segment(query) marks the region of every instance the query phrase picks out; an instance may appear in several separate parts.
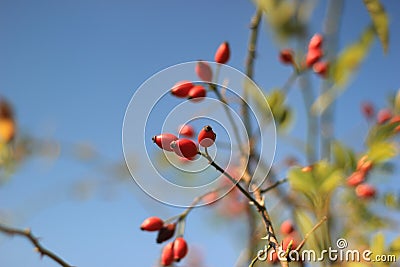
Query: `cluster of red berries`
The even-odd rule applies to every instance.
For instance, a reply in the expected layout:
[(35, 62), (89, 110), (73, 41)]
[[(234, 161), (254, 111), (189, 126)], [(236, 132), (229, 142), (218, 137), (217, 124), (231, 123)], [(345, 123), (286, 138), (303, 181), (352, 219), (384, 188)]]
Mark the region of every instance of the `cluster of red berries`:
[[(192, 140), (187, 138), (179, 138), (175, 135), (170, 133), (165, 133), (157, 135), (152, 138), (153, 142), (157, 144), (161, 148), (167, 151), (174, 152), (179, 156), (187, 159), (192, 160), (199, 154), (198, 144), (203, 147), (209, 147), (215, 143), (216, 135), (211, 126), (207, 125), (199, 132), (197, 139), (198, 139), (198, 143), (196, 143)], [(194, 129), (190, 126), (182, 126), (180, 129), (180, 134), (185, 135), (189, 137), (193, 137), (194, 133)]]
[[(202, 100), (206, 95), (207, 91), (203, 85), (197, 85), (187, 80), (178, 82), (173, 86), (171, 90), (171, 94), (177, 97), (182, 98), (186, 98), (194, 102), (198, 102)], [(212, 69), (208, 63), (204, 61), (198, 61), (195, 67), (195, 72), (200, 79), (205, 82), (210, 83), (213, 77)], [(218, 48), (215, 54), (214, 59), (216, 63), (222, 64), (226, 64), (230, 57), (230, 48), (228, 42), (223, 42)]]
[[(315, 34), (310, 40), (308, 45), (308, 49), (305, 60), (303, 64), (306, 68), (312, 68), (314, 72), (322, 77), (326, 78), (328, 74), (329, 68), (329, 63), (325, 61), (320, 61), (324, 55), (322, 48), (323, 42), (323, 36), (319, 34)], [(294, 51), (290, 49), (284, 49), (280, 51), (279, 56), (280, 60), (283, 64), (287, 64), (291, 65), (296, 66), (294, 58)]]
[[(187, 243), (183, 237), (179, 236), (174, 239), (174, 241), (169, 243), (163, 248), (161, 256), (161, 266), (169, 266), (174, 262), (178, 262), (186, 256), (188, 252), (188, 247)], [(140, 229), (144, 231), (148, 231), (152, 232), (154, 231), (158, 231), (156, 242), (161, 243), (170, 239), (174, 236), (176, 225), (176, 223), (170, 223), (166, 224), (163, 220), (157, 217), (150, 217), (142, 222)]]
[(347, 179), (347, 185), (352, 186), (350, 187), (355, 187), (355, 192), (358, 197), (364, 199), (369, 199), (375, 197), (376, 193), (376, 191), (375, 187), (365, 182), (367, 177), (369, 173), (373, 167), (373, 161), (369, 160), (367, 155), (366, 155), (362, 157), (361, 157), (357, 163), (356, 171), (351, 174)]

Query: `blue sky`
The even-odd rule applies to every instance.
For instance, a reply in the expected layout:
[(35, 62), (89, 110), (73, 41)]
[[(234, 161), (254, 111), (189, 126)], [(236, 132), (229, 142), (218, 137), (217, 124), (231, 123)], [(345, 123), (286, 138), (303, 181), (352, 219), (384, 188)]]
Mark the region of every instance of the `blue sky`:
[[(30, 227), (43, 238), (43, 243), (77, 266), (152, 266), (159, 253), (159, 247), (154, 245), (153, 236), (137, 231), (142, 219), (152, 214), (169, 215), (172, 211), (146, 197), (132, 182), (112, 189), (113, 194), (99, 192), (83, 202), (70, 197), (68, 189), (73, 183), (86, 178), (104, 180), (106, 175), (94, 169), (105, 164), (84, 164), (71, 159), (69, 143), (90, 142), (109, 162), (123, 160), (121, 134), (125, 110), (135, 90), (150, 76), (166, 67), (179, 63), (200, 59), (212, 60), (215, 49), (222, 41), (229, 40), (232, 51), (231, 65), (243, 71), (248, 35), (248, 23), (255, 9), (250, 1), (236, 1), (210, 0), (193, 2), (173, 1), (40, 0), (36, 1), (18, 0), (1, 0), (0, 8), (0, 93), (14, 105), (20, 130), (42, 138), (53, 138), (61, 143), (61, 154), (57, 160), (33, 159), (24, 164), (7, 184), (0, 188), (0, 212), (14, 216), (14, 212), (28, 215), (14, 220), (16, 226)], [(375, 40), (371, 54), (337, 105), (336, 119), (341, 123), (336, 133), (348, 142), (359, 141), (359, 129), (367, 126), (360, 116), (359, 107), (361, 101), (370, 99), (380, 107), (384, 106), (387, 94), (398, 90), (400, 80), (398, 75), (400, 52), (399, 19), (400, 1), (386, 0), (385, 4), (391, 17), (391, 36), (389, 54), (384, 57), (380, 44)], [(209, 227), (214, 224), (211, 212), (203, 208), (189, 217), (188, 240), (203, 249), (208, 266), (232, 266), (241, 247), (240, 236), (231, 236), (224, 225), (217, 225), (214, 230)], [(269, 89), (283, 84), (291, 70), (277, 62), (278, 47), (267, 28), (263, 23), (256, 64), (256, 81), (264, 88)], [(25, 240), (0, 237), (0, 266), (55, 266), (50, 260), (39, 258)], [(369, 22), (369, 17), (361, 1), (346, 1), (342, 33), (340, 39), (341, 48), (355, 39)], [(321, 0), (314, 14), (312, 31), (321, 31), (326, 2)], [(292, 90), (289, 102), (302, 110), (298, 92)], [(299, 114), (293, 128), (302, 133), (304, 121)], [(285, 144), (278, 141), (278, 152), (284, 150)], [(235, 227), (245, 233), (243, 226), (239, 222)], [(37, 204), (39, 208), (31, 208)]]

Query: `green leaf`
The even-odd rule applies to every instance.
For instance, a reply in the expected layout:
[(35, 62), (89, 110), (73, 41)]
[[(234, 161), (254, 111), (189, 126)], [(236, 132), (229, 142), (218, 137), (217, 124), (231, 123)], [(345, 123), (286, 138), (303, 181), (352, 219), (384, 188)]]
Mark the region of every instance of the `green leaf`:
[(357, 69), (366, 57), (369, 51), (375, 36), (375, 31), (373, 27), (369, 26), (364, 31), (358, 40), (354, 43), (346, 47), (339, 55), (336, 61), (333, 66), (332, 74), (333, 80), (338, 86), (342, 86), (346, 85), (349, 79), (351, 74)]
[(379, 143), (374, 143), (369, 149), (367, 153), (369, 158), (374, 164), (383, 162), (391, 158), (395, 157), (397, 153), (397, 149), (395, 144), (393, 143), (386, 142), (383, 142)]
[(370, 50), (376, 32), (373, 27), (369, 26), (364, 31), (358, 40), (354, 43), (346, 47), (340, 53), (334, 63), (333, 61), (331, 72), (331, 78), (334, 84), (334, 85), (319, 96), (313, 104), (311, 108), (314, 114), (320, 114), (333, 103), (333, 102), (344, 90), (354, 72), (357, 70), (368, 54)]
[(383, 48), (384, 52), (387, 53), (389, 42), (389, 21), (388, 16), (383, 6), (379, 0), (363, 0), (364, 4), (366, 7), (370, 15), (373, 24)]
[(366, 141), (367, 146), (371, 146), (376, 143), (380, 143), (385, 141), (389, 139), (395, 135), (395, 129), (398, 125), (398, 123), (389, 123), (387, 124), (374, 126), (369, 132)]
[(355, 161), (354, 157), (354, 152), (349, 148), (345, 146), (345, 145), (338, 141), (333, 141), (332, 144), (332, 152), (334, 160), (336, 164), (336, 167), (343, 169), (351, 169), (354, 167), (353, 165)]
[(400, 89), (399, 89), (396, 94), (394, 101), (394, 110), (398, 113), (400, 113)]

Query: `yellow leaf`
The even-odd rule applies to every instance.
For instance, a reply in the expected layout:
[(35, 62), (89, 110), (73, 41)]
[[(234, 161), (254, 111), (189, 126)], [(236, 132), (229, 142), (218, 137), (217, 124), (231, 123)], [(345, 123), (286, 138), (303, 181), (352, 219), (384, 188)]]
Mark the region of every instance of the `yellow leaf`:
[(384, 52), (387, 53), (389, 40), (389, 20), (386, 12), (383, 6), (379, 0), (364, 0), (364, 3), (371, 17), (373, 24), (383, 48)]

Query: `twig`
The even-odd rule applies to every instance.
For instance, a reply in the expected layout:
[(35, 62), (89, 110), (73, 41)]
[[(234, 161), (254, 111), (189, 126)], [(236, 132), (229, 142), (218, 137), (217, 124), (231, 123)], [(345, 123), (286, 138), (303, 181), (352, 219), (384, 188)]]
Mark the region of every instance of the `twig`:
[[(256, 56), (256, 45), (258, 38), (259, 27), (262, 17), (263, 11), (258, 7), (255, 13), (251, 20), (250, 27), (251, 33), (250, 31), (250, 36), (248, 46), (248, 50), (246, 62), (246, 75), (250, 78), (248, 79), (253, 79), (254, 73), (254, 63)], [(251, 133), (251, 127), (249, 113), (248, 104), (247, 106), (249, 96), (248, 91), (244, 87), (243, 94), (243, 99), (241, 107), (241, 111), (244, 125), (247, 133)], [(250, 152), (251, 155), (251, 149)]]
[(284, 178), (282, 179), (275, 182), (275, 183), (268, 187), (264, 189), (261, 189), (260, 192), (262, 194), (266, 193), (271, 190), (288, 181), (288, 178)]
[(210, 165), (214, 167), (216, 170), (220, 172), (228, 178), (239, 190), (242, 193), (249, 199), (249, 201), (255, 205), (259, 211), (261, 211), (265, 209), (265, 207), (261, 205), (257, 202), (255, 198), (239, 184), (239, 183), (240, 182), (235, 179), (214, 161), (213, 161), (211, 157), (205, 153), (199, 152), (199, 154), (208, 160)]
[(300, 243), (295, 250), (298, 251), (300, 251), (311, 234), (327, 220), (327, 216), (324, 216), (309, 232), (305, 235), (303, 239)]
[(0, 224), (0, 231), (7, 235), (12, 236), (16, 235), (24, 237), (30, 241), (34, 246), (36, 251), (40, 253), (41, 256), (46, 256), (50, 258), (56, 262), (60, 265), (64, 267), (71, 267), (73, 266), (67, 263), (53, 252), (47, 249), (40, 244), (39, 239), (32, 234), (30, 229), (27, 229), (23, 230), (10, 227)]

